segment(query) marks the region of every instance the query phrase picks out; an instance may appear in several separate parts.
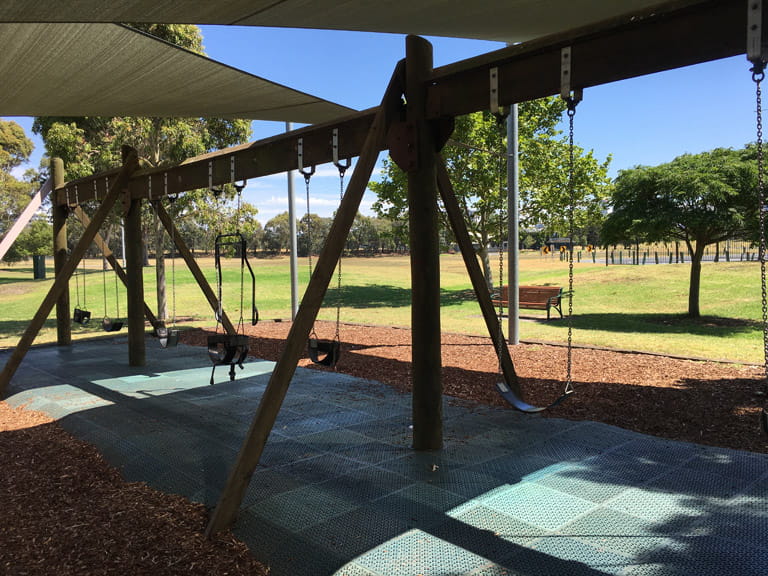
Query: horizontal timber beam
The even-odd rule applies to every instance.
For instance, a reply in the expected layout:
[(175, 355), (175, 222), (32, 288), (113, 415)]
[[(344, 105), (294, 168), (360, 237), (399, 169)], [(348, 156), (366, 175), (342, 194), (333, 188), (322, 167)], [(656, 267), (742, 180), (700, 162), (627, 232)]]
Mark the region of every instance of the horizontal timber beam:
[[(173, 195), (191, 190), (207, 188), (209, 184), (209, 165), (212, 169), (212, 185), (217, 186), (231, 182), (231, 157), (235, 159), (235, 181), (247, 180), (298, 169), (298, 139), (303, 138), (304, 166), (311, 166), (333, 162), (333, 130), (338, 129), (339, 158), (345, 159), (358, 156), (376, 113), (376, 108), (330, 123), (310, 126), (254, 142), (228, 148), (186, 160), (178, 165), (136, 171), (129, 185), (131, 198), (156, 199), (166, 195)], [(102, 198), (110, 180), (117, 171), (113, 170), (93, 176), (71, 181), (57, 191), (56, 201), (61, 204), (87, 201)]]
[[(677, 0), (654, 10), (649, 9), (577, 30), (509, 47), (435, 69), (427, 87), (427, 114), (430, 119), (453, 117), (490, 108), (490, 69), (498, 70), (498, 105), (505, 106), (560, 93), (561, 49), (570, 45), (572, 52), (571, 84), (573, 88), (585, 88), (746, 53), (747, 3), (743, 0)], [(187, 160), (179, 165), (141, 170), (132, 176), (129, 186), (132, 199), (149, 198), (150, 182), (152, 198), (209, 187), (209, 166), (212, 170), (211, 184), (218, 186), (231, 182), (231, 157), (235, 159), (235, 181), (249, 179), (298, 169), (298, 138), (304, 138), (304, 166), (324, 164), (332, 161), (332, 136), (334, 128), (339, 130), (340, 159), (358, 156), (377, 109), (369, 109), (329, 123), (310, 126), (255, 142), (225, 149)], [(55, 202), (59, 204), (102, 198), (117, 170), (70, 182), (56, 190)], [(768, 30), (768, 10), (763, 10), (764, 26)]]
[[(586, 88), (746, 53), (747, 42), (747, 0), (676, 1), (655, 11), (649, 9), (584, 28), (506, 48), (435, 69), (428, 93), (428, 112), (431, 117), (454, 117), (490, 108), (490, 70), (495, 67), (498, 72), (498, 102), (500, 107), (561, 93), (561, 49), (571, 47), (571, 87)], [(768, 25), (768, 10), (763, 10), (764, 28)], [(745, 78), (748, 65), (745, 60)]]

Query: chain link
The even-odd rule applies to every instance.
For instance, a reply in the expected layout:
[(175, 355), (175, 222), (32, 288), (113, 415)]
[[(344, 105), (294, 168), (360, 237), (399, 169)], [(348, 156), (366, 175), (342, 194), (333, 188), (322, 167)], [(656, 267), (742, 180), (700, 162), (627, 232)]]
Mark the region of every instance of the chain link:
[(573, 237), (574, 233), (575, 187), (574, 118), (578, 101), (570, 97), (567, 103), (568, 107), (567, 113), (569, 120), (569, 154), (568, 177), (569, 198), (568, 221), (569, 244), (568, 255), (569, 262), (568, 283), (568, 305), (567, 328), (567, 353), (565, 393), (573, 392), (572, 369), (573, 362), (572, 358), (573, 314), (573, 293), (574, 275), (573, 260), (574, 244)]
[[(503, 212), (500, 208), (498, 221), (499, 227), (499, 276), (498, 280), (499, 292), (498, 331), (497, 353), (499, 373), (503, 375), (502, 355), (505, 342), (504, 332), (502, 327), (504, 306), (502, 297), (504, 264), (503, 251), (502, 249), (503, 245), (504, 230), (503, 221)], [(498, 172), (498, 185), (500, 197), (503, 192), (503, 186), (502, 173), (504, 165), (500, 157)]]
[[(337, 342), (340, 342), (340, 315), (342, 291), (342, 258), (340, 254), (337, 265), (337, 295), (336, 318), (335, 335), (334, 337)], [(340, 207), (344, 196), (344, 178), (346, 167), (340, 164), (336, 164), (339, 169), (340, 181)]]
[(752, 77), (756, 87), (756, 115), (757, 137), (756, 145), (757, 153), (757, 176), (759, 223), (759, 255), (761, 279), (761, 292), (764, 357), (764, 373), (766, 377), (765, 389), (768, 393), (768, 300), (766, 284), (766, 251), (765, 216), (764, 161), (762, 115), (762, 98), (761, 83), (765, 76), (762, 70), (753, 69)]

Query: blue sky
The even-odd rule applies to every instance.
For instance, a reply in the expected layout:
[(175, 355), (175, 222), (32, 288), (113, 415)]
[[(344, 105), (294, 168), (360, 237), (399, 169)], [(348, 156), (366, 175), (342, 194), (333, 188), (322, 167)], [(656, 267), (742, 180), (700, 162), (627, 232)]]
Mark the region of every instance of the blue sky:
[[(754, 87), (746, 58), (742, 56), (587, 89), (576, 116), (576, 141), (584, 148), (593, 149), (600, 160), (612, 154), (611, 175), (639, 164), (650, 165), (666, 162), (683, 153), (694, 153), (718, 147), (740, 147), (755, 139), (754, 112)], [(404, 54), (404, 35), (239, 27), (204, 26), (203, 31), (205, 48), (209, 57), (268, 79), (356, 109), (368, 108), (378, 104), (395, 64)], [(287, 209), (286, 175), (279, 175), (250, 182), (244, 194), (246, 200), (256, 205), (262, 222)], [(319, 168), (312, 180), (312, 212), (330, 216), (338, 203), (339, 184), (337, 170), (332, 165)], [(435, 66), (442, 65), (500, 48), (500, 43), (439, 38), (430, 38), (434, 46)], [(284, 123), (254, 122), (253, 140), (284, 132)], [(304, 181), (298, 177), (295, 182), (299, 215), (303, 213)], [(42, 143), (35, 139), (36, 149), (30, 164), (36, 166), (43, 151)], [(14, 118), (31, 136), (31, 118)], [(366, 213), (375, 197), (369, 192), (362, 203)]]

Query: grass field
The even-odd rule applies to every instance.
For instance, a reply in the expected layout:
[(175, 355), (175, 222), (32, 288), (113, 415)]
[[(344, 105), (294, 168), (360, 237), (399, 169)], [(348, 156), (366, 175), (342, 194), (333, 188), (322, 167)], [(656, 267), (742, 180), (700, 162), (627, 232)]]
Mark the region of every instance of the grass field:
[[(574, 343), (691, 356), (762, 363), (762, 340), (759, 266), (756, 262), (703, 264), (700, 320), (686, 319), (689, 265), (608, 266), (590, 263), (575, 263)], [(340, 300), (342, 322), (403, 326), (410, 325), (410, 263), (404, 255), (368, 258), (345, 258), (342, 268), (342, 291), (338, 293), (335, 277), (319, 318), (335, 320), (335, 305)], [(32, 280), (31, 264), (0, 269), (0, 347), (14, 346), (52, 283), (50, 267), (47, 280)], [(441, 255), (442, 325), (444, 331), (484, 335), (485, 327), (460, 255)], [(251, 259), (257, 281), (257, 304), (262, 319), (290, 319), (290, 278), (288, 258)], [(100, 259), (86, 262), (86, 304), (96, 321), (88, 328), (73, 327), (73, 338), (99, 334), (100, 318), (105, 315), (104, 282), (107, 287), (107, 315), (116, 317), (114, 276), (102, 273)], [(175, 277), (176, 316), (180, 327), (213, 325), (213, 315), (183, 262), (177, 259)], [(529, 254), (520, 258), (520, 284), (567, 285), (567, 264), (556, 258)], [(565, 342), (567, 326), (565, 320), (546, 321), (544, 312), (523, 310), (520, 331), (521, 339)], [(234, 259), (225, 265), (224, 303), (230, 317), (237, 322), (240, 304), (240, 266)], [(145, 268), (145, 299), (152, 309), (156, 309), (154, 267)], [(54, 341), (56, 335), (52, 316), (36, 342)], [(213, 286), (215, 277), (212, 258), (198, 261)], [(299, 278), (302, 292), (308, 280), (307, 261), (300, 259)], [(121, 284), (119, 291), (121, 316), (126, 312), (125, 291)], [(70, 285), (72, 308), (77, 302), (74, 280)], [(169, 312), (174, 297), (169, 283)], [(169, 261), (167, 275), (170, 283), (171, 266)], [(250, 292), (246, 286), (246, 310)]]

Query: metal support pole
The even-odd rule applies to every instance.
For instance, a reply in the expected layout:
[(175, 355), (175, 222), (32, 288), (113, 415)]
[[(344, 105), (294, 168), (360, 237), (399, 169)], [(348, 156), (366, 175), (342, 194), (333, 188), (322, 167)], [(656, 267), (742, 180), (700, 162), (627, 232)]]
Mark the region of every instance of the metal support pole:
[(437, 450), (442, 448), (442, 404), (439, 249), (435, 149), (434, 137), (426, 118), (426, 86), (432, 74), (432, 45), (418, 36), (408, 36), (406, 40), (406, 117), (415, 134), (415, 168), (408, 173), (408, 191), (412, 296), (411, 314), (412, 326), (413, 446), (415, 450)]
[[(294, 172), (292, 169), (287, 172), (288, 192), (288, 211), (290, 235), (290, 265), (291, 287), (291, 320), (294, 321), (298, 310), (298, 266), (297, 243), (297, 231), (295, 209)], [(293, 131), (293, 126), (292, 122), (286, 122), (286, 132)]]
[(144, 309), (143, 264), (143, 239), (141, 225), (141, 199), (131, 199), (125, 217), (126, 253), (127, 297), (128, 352), (130, 366), (144, 366), (146, 361)]
[(507, 121), (507, 160), (508, 194), (507, 198), (508, 210), (508, 337), (509, 344), (515, 345), (519, 344), (519, 246), (519, 127), (518, 104), (512, 104)]
[[(64, 185), (64, 167), (62, 158), (52, 158), (50, 166), (53, 189), (53, 200), (52, 204), (53, 226), (54, 275), (57, 279), (61, 273), (68, 258), (67, 225), (68, 207), (58, 204), (55, 200), (55, 190)], [(63, 289), (56, 303), (57, 346), (69, 346), (72, 340), (71, 335), (70, 308), (69, 286), (67, 282)]]

